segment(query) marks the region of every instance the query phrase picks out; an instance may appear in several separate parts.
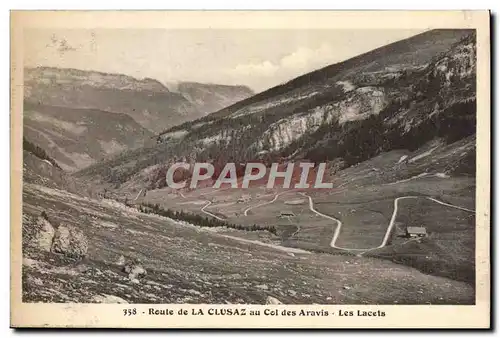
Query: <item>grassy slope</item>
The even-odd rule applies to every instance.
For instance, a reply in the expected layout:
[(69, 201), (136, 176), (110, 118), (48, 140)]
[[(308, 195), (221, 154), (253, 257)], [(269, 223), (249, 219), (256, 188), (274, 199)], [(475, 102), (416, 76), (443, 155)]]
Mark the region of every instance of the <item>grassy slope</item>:
[[(310, 191), (315, 209), (322, 213), (335, 217), (344, 223), (336, 245), (347, 248), (375, 248), (381, 244), (392, 216), (395, 198), (403, 196), (429, 196), (445, 202), (475, 210), (475, 179), (469, 176), (454, 176), (451, 172), (475, 150), (475, 138), (471, 137), (449, 145), (434, 141), (414, 152), (398, 151), (386, 153), (334, 174), (331, 178), (339, 188), (331, 192)], [(316, 215), (309, 210), (307, 202), (296, 205), (289, 205), (284, 202), (304, 197), (297, 193), (282, 194), (275, 202), (251, 209), (245, 217), (243, 211), (247, 208), (271, 201), (279, 190), (268, 191), (256, 187), (248, 190), (234, 189), (219, 190), (204, 189), (185, 193), (187, 199), (175, 194), (169, 194), (169, 189), (149, 191), (144, 200), (174, 210), (182, 210), (206, 216), (201, 210), (208, 199), (214, 203), (205, 210), (227, 217), (227, 221), (248, 226), (254, 224), (276, 226), (279, 230), (278, 237), (270, 237), (267, 233), (259, 236), (287, 246), (338, 254), (339, 250), (329, 247), (337, 224), (332, 221)], [(392, 245), (386, 248), (367, 252), (366, 255), (372, 255), (417, 268), (426, 273), (474, 283), (474, 217), (469, 213), (421, 199), (400, 201), (398, 215), (396, 221), (401, 230), (396, 232), (394, 236), (401, 235), (407, 225), (424, 225), (432, 232), (427, 245), (413, 242), (403, 244), (405, 240), (395, 236)], [(397, 164), (402, 156), (413, 159), (428, 153), (429, 149), (434, 149), (431, 153), (409, 163)], [(292, 211), (296, 216), (289, 219), (277, 217), (282, 210)], [(249, 202), (236, 203), (243, 194), (250, 194), (252, 198)], [(434, 174), (448, 172), (449, 178), (438, 177)], [(254, 238), (257, 234), (246, 233), (242, 236)], [(419, 177), (423, 172), (427, 175)]]
[(421, 270), (435, 275), (448, 277), (456, 280), (465, 281), (472, 284), (475, 282), (475, 238), (474, 234), (475, 220), (474, 214), (447, 207), (443, 207), (426, 200), (408, 200), (402, 202), (402, 209), (397, 218), (401, 225), (416, 226), (425, 226), (430, 233), (428, 237), (419, 241), (411, 241), (401, 238), (404, 229), (398, 228), (394, 235), (392, 246), (376, 250), (370, 253), (371, 256), (387, 258), (399, 263), (415, 267)]
[(30, 140), (35, 141), (60, 163), (66, 169), (77, 169), (99, 160), (103, 160), (110, 155), (127, 149), (136, 148), (145, 144), (153, 135), (150, 131), (144, 128), (126, 114), (113, 113), (94, 109), (77, 109), (62, 107), (35, 105), (25, 102), (24, 111), (24, 134)]
[[(89, 239), (89, 258), (78, 264), (69, 263), (59, 256), (25, 249), (23, 273), (23, 300), (29, 302), (37, 301), (54, 302), (94, 302), (96, 295), (104, 294), (117, 296), (130, 302), (141, 303), (264, 303), (266, 296), (271, 295), (286, 303), (346, 303), (350, 304), (377, 303), (438, 303), (461, 304), (473, 302), (473, 289), (466, 284), (423, 274), (416, 270), (379, 259), (340, 256), (324, 254), (291, 254), (268, 247), (238, 241), (220, 234), (187, 225), (183, 225), (161, 218), (137, 213), (111, 202), (91, 200), (65, 192), (26, 183), (24, 191), (23, 229), (29, 233), (32, 217), (45, 210), (53, 223), (73, 224), (85, 232)], [(139, 284), (132, 284), (114, 263), (121, 254), (142, 260), (149, 275)]]

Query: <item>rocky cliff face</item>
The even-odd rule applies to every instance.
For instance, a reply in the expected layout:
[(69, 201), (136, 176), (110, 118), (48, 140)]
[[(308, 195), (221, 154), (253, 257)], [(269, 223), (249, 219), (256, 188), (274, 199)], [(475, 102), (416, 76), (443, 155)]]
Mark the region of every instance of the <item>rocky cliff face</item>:
[(345, 99), (317, 106), (305, 112), (286, 117), (272, 124), (264, 133), (262, 138), (254, 145), (258, 151), (279, 151), (302, 137), (308, 133), (314, 133), (323, 125), (327, 125), (335, 121), (341, 124), (351, 121), (362, 120), (373, 114), (377, 114), (388, 105), (388, 100), (383, 88), (368, 87), (350, 88), (346, 91)]
[(37, 85), (71, 85), (76, 87), (89, 86), (96, 88), (123, 90), (158, 92), (159, 93), (163, 92), (168, 93), (168, 89), (158, 81), (150, 78), (138, 79), (128, 76), (120, 74), (114, 74), (92, 71), (86, 71), (75, 69), (65, 69), (45, 67), (27, 68), (24, 79), (25, 83), (25, 96), (29, 98), (33, 87)]

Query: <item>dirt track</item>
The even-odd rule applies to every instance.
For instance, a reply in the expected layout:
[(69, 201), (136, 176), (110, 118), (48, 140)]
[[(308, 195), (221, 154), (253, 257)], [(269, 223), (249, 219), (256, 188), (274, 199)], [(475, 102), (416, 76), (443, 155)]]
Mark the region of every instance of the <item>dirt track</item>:
[(424, 198), (432, 201), (442, 205), (454, 208), (473, 213), (475, 213), (475, 211), (468, 209), (463, 207), (457, 206), (443, 202), (430, 197), (416, 196), (407, 196), (399, 197), (394, 199), (394, 210), (382, 242), (379, 246), (375, 247), (362, 249), (354, 248), (349, 248), (339, 247), (335, 245), (340, 232), (342, 226), (342, 222), (334, 217), (323, 214), (318, 211), (314, 209), (314, 203), (311, 197), (304, 193), (300, 193), (309, 199), (309, 209), (316, 214), (325, 218), (335, 221), (337, 224), (330, 246), (337, 249), (343, 250), (360, 251), (364, 252), (380, 248), (386, 246), (389, 239), (396, 220), (398, 209), (398, 204), (399, 200), (406, 199), (411, 199)]

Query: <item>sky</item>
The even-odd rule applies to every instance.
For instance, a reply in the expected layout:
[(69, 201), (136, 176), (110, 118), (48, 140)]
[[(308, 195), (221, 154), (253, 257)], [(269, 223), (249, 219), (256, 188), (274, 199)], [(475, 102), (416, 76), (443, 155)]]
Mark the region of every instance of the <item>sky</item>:
[(186, 81), (235, 85), (246, 85), (255, 91), (259, 92), (319, 68), (342, 61), (386, 44), (421, 33), (423, 30), (383, 30), (379, 29), (363, 30), (317, 30), (199, 29), (180, 30), (154, 29), (84, 29), (42, 30), (25, 30), (24, 41), (24, 65), (28, 67), (45, 66), (68, 68), (126, 74), (138, 78), (150, 77), (158, 80), (165, 84)]

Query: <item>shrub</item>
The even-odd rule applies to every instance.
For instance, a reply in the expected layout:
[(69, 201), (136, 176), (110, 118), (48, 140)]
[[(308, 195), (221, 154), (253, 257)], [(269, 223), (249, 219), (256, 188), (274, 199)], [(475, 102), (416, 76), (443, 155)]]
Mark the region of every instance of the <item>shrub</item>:
[(208, 218), (203, 216), (182, 211), (174, 211), (162, 208), (157, 204), (144, 203), (138, 207), (139, 211), (147, 214), (152, 213), (165, 217), (167, 217), (176, 220), (184, 221), (203, 227), (225, 227), (238, 230), (251, 231), (267, 231), (273, 234), (277, 235), (277, 230), (275, 226), (265, 226), (254, 224), (250, 227), (246, 227), (240, 224), (235, 224), (227, 222), (226, 221), (213, 218)]

